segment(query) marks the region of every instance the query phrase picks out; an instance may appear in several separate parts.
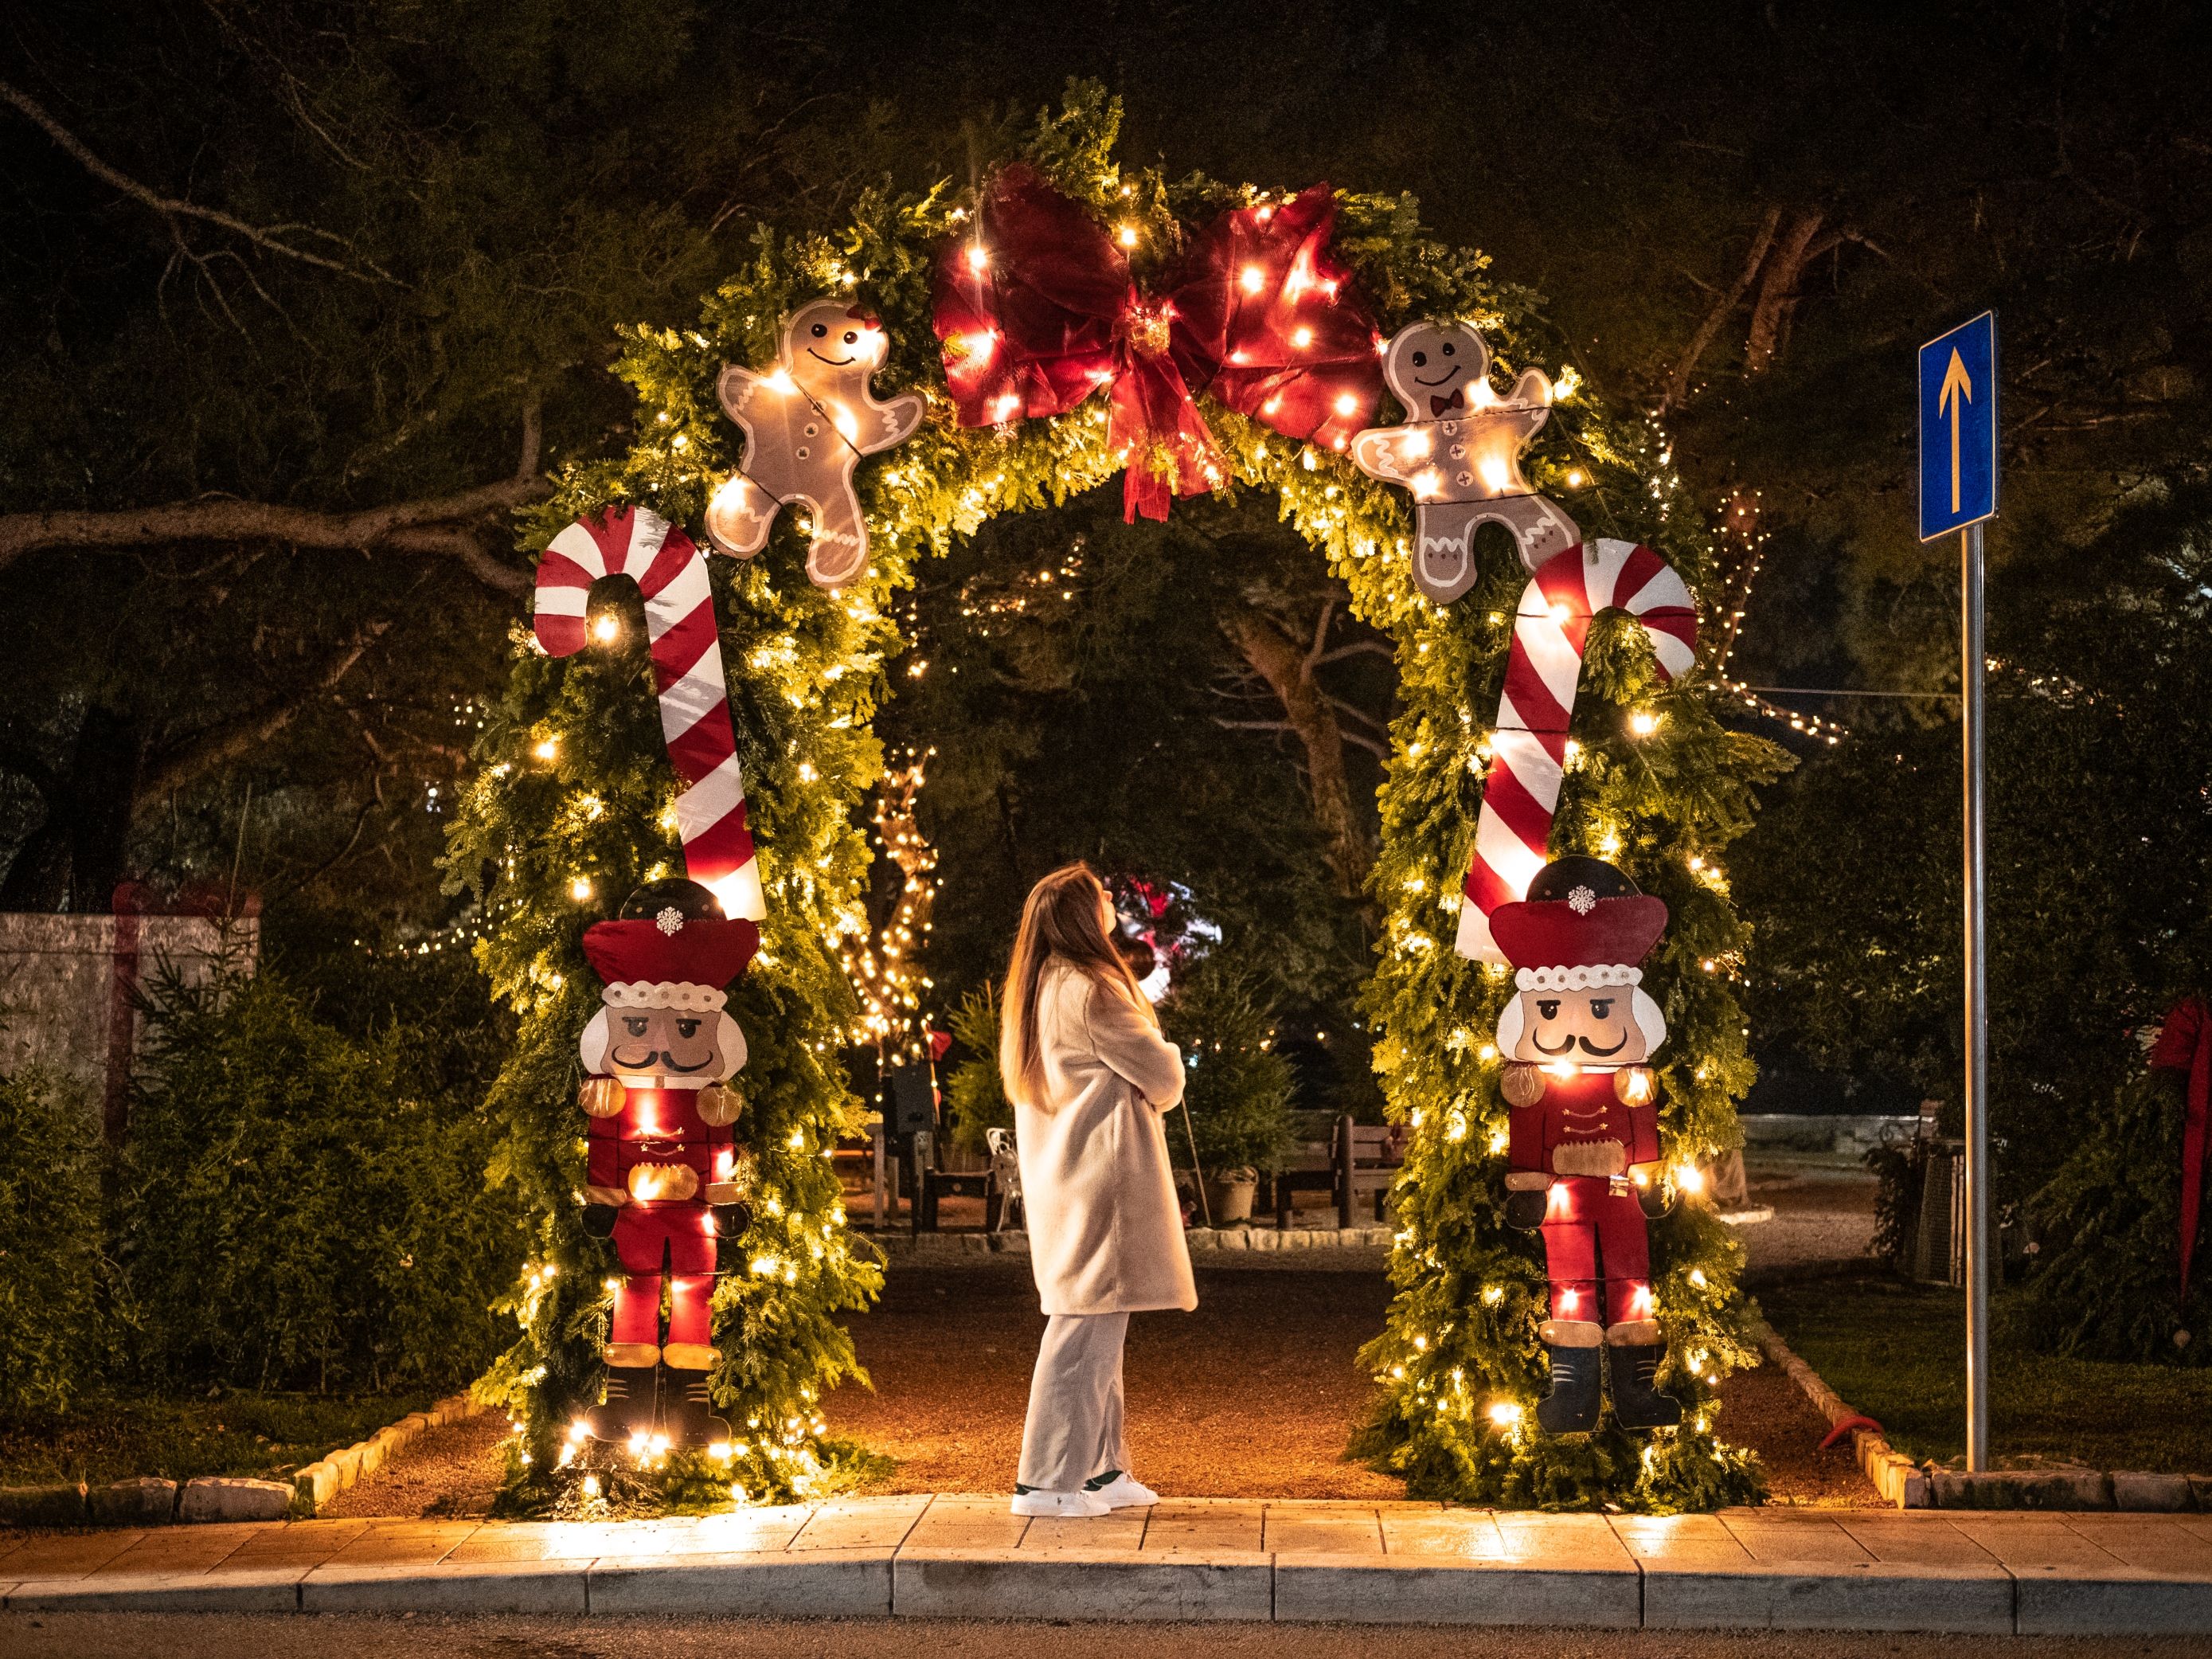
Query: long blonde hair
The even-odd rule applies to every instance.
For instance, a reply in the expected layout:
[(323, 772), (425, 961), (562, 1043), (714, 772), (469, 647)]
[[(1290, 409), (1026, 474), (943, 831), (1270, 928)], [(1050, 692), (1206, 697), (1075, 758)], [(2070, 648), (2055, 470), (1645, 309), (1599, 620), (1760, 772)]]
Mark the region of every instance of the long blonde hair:
[(1042, 1060), (1038, 1030), (1037, 1003), (1045, 969), (1057, 957), (1109, 994), (1122, 996), (1155, 1025), (1158, 1018), (1100, 921), (1100, 901), (1106, 889), (1088, 865), (1079, 861), (1059, 868), (1038, 880), (1027, 898), (1012, 953), (1002, 1006), (1000, 1065), (1002, 1082), (1010, 1102), (1043, 1104)]

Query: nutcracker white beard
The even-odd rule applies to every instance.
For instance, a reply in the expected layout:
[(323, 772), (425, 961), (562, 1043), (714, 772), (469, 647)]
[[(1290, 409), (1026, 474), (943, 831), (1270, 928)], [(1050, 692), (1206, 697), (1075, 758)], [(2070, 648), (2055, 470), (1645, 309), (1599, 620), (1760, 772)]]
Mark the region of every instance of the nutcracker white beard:
[[(1625, 988), (1612, 987), (1593, 991), (1528, 991), (1516, 994), (1502, 1010), (1497, 1030), (1497, 1048), (1505, 1060), (1543, 1063), (1567, 1060), (1584, 1070), (1605, 1070), (1644, 1062), (1665, 1042), (1666, 1025), (1661, 1007), (1640, 987)], [(1540, 1000), (1564, 1002), (1570, 998), (1618, 999), (1625, 995), (1629, 999), (1628, 1022), (1642, 1040), (1640, 1048), (1632, 1041), (1618, 1054), (1600, 1056), (1577, 1051), (1550, 1054), (1540, 1051), (1529, 1039), (1531, 1021), (1526, 1004)]]
[[(587, 1074), (650, 1078), (661, 1087), (695, 1087), (726, 1080), (744, 1066), (749, 1051), (740, 1026), (726, 1011), (696, 1017), (674, 1009), (609, 1009), (602, 1006), (585, 1028), (579, 1042), (579, 1054)], [(700, 1064), (700, 1051), (707, 1048), (704, 1032), (696, 1032), (688, 1042), (678, 1036), (672, 1024), (679, 1016), (712, 1023), (711, 1049)], [(618, 1050), (611, 1019), (646, 1019), (648, 1030), (635, 1037), (625, 1030)], [(649, 1048), (652, 1059), (640, 1065), (627, 1064), (621, 1054)]]

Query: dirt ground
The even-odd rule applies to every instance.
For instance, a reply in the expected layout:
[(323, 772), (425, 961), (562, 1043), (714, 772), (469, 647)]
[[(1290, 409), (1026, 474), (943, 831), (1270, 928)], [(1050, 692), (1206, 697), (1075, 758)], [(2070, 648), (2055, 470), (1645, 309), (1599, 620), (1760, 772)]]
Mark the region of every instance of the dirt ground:
[[(1200, 1268), (1200, 1311), (1139, 1315), (1132, 1321), (1126, 1376), (1133, 1454), (1141, 1477), (1164, 1492), (1182, 1496), (1382, 1498), (1403, 1496), (1401, 1482), (1344, 1459), (1345, 1440), (1371, 1395), (1356, 1352), (1381, 1327), (1389, 1291), (1380, 1273), (1273, 1268)], [(896, 1460), (896, 1470), (871, 1491), (1004, 1492), (1012, 1482), (1031, 1364), (1043, 1326), (1026, 1264), (1018, 1259), (951, 1267), (896, 1266), (877, 1310), (852, 1322), (857, 1346), (876, 1388), (839, 1389), (827, 1411), (834, 1431), (855, 1437)], [(1760, 1450), (1777, 1503), (1854, 1505), (1879, 1504), (1846, 1450), (1815, 1451), (1826, 1425), (1786, 1377), (1771, 1365), (1730, 1379), (1723, 1387), (1721, 1434)], [(494, 1413), (425, 1435), (410, 1453), (338, 1498), (329, 1512), (339, 1516), (482, 1514), (497, 1485), (504, 1421)]]

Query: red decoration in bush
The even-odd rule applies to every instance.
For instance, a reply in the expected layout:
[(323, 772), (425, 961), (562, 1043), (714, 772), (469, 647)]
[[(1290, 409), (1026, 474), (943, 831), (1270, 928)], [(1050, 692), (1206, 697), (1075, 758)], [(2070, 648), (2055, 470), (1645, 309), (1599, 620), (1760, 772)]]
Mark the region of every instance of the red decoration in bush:
[(1112, 410), (1109, 441), (1125, 467), (1125, 517), (1166, 518), (1171, 495), (1211, 489), (1227, 481), (1227, 465), (1192, 398), (1200, 390), (1285, 435), (1340, 450), (1372, 418), (1381, 396), (1380, 335), (1349, 271), (1329, 252), (1335, 205), (1327, 185), (1315, 185), (1288, 202), (1231, 209), (1197, 231), (1154, 294), (1140, 291), (1109, 232), (1027, 167), (1016, 164), (997, 173), (984, 190), (974, 237), (949, 243), (939, 255), (933, 283), (934, 329), (942, 343), (948, 385), (962, 425), (976, 426), (1066, 413), (1104, 386)]

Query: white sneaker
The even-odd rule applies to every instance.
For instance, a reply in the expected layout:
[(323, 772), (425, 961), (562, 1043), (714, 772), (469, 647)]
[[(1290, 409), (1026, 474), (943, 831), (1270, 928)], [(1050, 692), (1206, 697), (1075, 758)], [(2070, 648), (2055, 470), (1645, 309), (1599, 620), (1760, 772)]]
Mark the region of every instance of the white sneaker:
[(1011, 1510), (1014, 1515), (1034, 1517), (1094, 1517), (1108, 1515), (1112, 1506), (1103, 1495), (1080, 1492), (1060, 1492), (1033, 1490), (1016, 1493), (1011, 1502)]
[(1105, 1486), (1088, 1491), (1087, 1495), (1103, 1500), (1111, 1509), (1153, 1506), (1159, 1502), (1159, 1495), (1123, 1471)]

